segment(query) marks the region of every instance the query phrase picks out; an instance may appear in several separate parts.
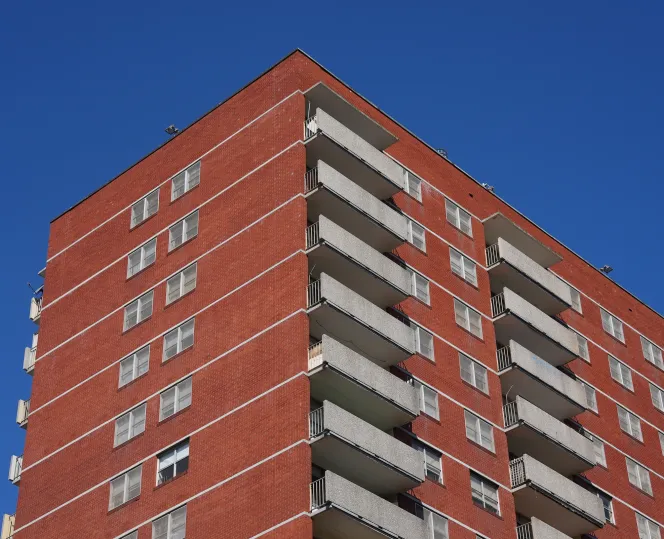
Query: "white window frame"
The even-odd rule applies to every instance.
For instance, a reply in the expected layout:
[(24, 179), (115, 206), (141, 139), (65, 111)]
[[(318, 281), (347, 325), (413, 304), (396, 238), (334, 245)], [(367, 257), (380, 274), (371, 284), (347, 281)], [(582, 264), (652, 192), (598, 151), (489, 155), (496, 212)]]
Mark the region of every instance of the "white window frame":
[[(463, 380), (485, 394), (489, 395), (488, 374), (488, 370), (486, 367), (475, 361), (463, 353), (459, 352), (460, 377)], [(469, 366), (464, 370), (464, 361)], [(468, 375), (464, 376), (464, 372), (468, 371)], [(478, 383), (481, 378), (482, 382)]]
[(653, 384), (649, 383), (652, 402), (655, 408), (664, 413), (664, 390)]
[(664, 362), (662, 350), (656, 345), (649, 340), (642, 336), (640, 336), (643, 354), (645, 359), (650, 363), (654, 365), (660, 369), (664, 370)]
[(577, 333), (576, 332), (577, 337), (577, 341), (579, 350), (579, 357), (587, 363), (591, 363), (588, 344), (588, 340), (583, 336)]
[[(152, 539), (184, 539), (186, 532), (187, 505), (184, 505), (157, 519), (152, 522)], [(176, 515), (179, 517), (184, 514), (183, 521), (182, 534), (174, 535), (173, 525)], [(163, 521), (166, 520), (166, 534), (157, 535), (157, 525)]]
[(579, 291), (573, 287), (568, 285), (570, 290), (570, 294), (572, 303), (572, 309), (581, 315), (583, 312), (581, 300), (581, 295)]
[[(195, 319), (191, 318), (165, 334), (163, 341), (163, 357), (162, 361), (167, 361), (189, 348), (193, 347), (195, 336)], [(167, 355), (167, 351), (171, 349), (173, 346), (167, 348), (167, 342), (169, 337), (174, 334), (177, 334), (176, 347), (175, 352), (171, 355)], [(183, 345), (183, 334), (189, 329), (184, 327), (190, 325), (191, 325), (191, 343), (186, 346)]]
[(415, 335), (417, 353), (435, 362), (434, 342), (434, 338), (432, 334), (415, 323), (411, 322)]
[[(162, 421), (174, 415), (187, 408), (191, 405), (193, 396), (193, 387), (192, 378), (191, 376), (179, 382), (161, 393), (160, 396), (159, 421)], [(173, 401), (173, 411), (167, 415), (165, 415), (164, 407), (167, 397), (170, 398), (171, 394)]]
[(409, 219), (408, 224), (408, 241), (416, 248), (426, 253), (426, 230), (420, 225)]
[(619, 425), (622, 431), (634, 438), (642, 442), (643, 440), (641, 424), (640, 418), (623, 407), (617, 404), (618, 417), (619, 419)]
[[(167, 280), (166, 305), (170, 304), (196, 289), (197, 281), (197, 262), (192, 264)], [(174, 296), (173, 291), (177, 291), (177, 296)], [(193, 279), (191, 276), (193, 272)]]
[(421, 452), (424, 456), (424, 474), (426, 479), (440, 484), (444, 484), (442, 461), (442, 453), (428, 445), (418, 440), (413, 440), (413, 448)]
[(664, 455), (664, 432), (658, 431), (658, 435), (661, 449), (662, 455)]
[(639, 539), (661, 539), (661, 530), (658, 524), (641, 514), (637, 512), (635, 512), (639, 537)]
[(454, 248), (450, 247), (450, 266), (452, 272), (474, 286), (478, 286), (477, 275), (477, 265), (469, 258), (465, 256)]
[(599, 490), (596, 490), (596, 494), (602, 503), (604, 513), (606, 518), (608, 512), (609, 519), (608, 517), (607, 521), (611, 524), (615, 525), (615, 514), (613, 508), (612, 497)]
[[(132, 204), (130, 215), (130, 228), (132, 229), (136, 227), (158, 212), (159, 206), (159, 188), (157, 188), (144, 197), (133, 205)], [(151, 196), (155, 200), (151, 201)]]
[(430, 306), (430, 284), (429, 280), (420, 274), (412, 270), (412, 283), (413, 295), (418, 299), (424, 303)]
[(420, 202), (422, 202), (422, 180), (416, 175), (408, 170), (404, 169), (404, 179), (405, 191), (411, 196)]
[[(153, 313), (154, 307), (154, 290), (150, 290), (150, 291), (125, 306), (123, 313), (123, 331), (126, 331), (134, 327), (150, 317)], [(136, 318), (134, 323), (129, 323), (129, 313), (135, 313)], [(149, 313), (146, 309), (146, 305), (149, 305)]]
[(472, 216), (455, 203), (446, 198), (445, 202), (446, 220), (456, 228), (465, 234), (472, 238), (473, 237), (472, 224)]
[[(146, 268), (155, 263), (157, 252), (156, 238), (151, 239), (133, 251), (128, 255), (127, 272), (127, 279), (137, 274)], [(153, 252), (151, 255), (147, 254), (153, 247)]]
[[(438, 420), (440, 416), (440, 409), (439, 405), (438, 394), (436, 390), (412, 378), (411, 382), (413, 386), (417, 388), (420, 394), (420, 410), (424, 413)], [(427, 410), (425, 395), (428, 393), (429, 396), (435, 396), (435, 407), (429, 403), (431, 410)]]
[[(158, 486), (172, 480), (186, 472), (189, 467), (189, 459), (190, 443), (188, 439), (164, 451), (157, 456), (156, 485)], [(173, 467), (173, 475), (165, 479), (162, 479), (162, 470)], [(186, 468), (178, 473), (178, 464), (186, 459), (187, 461)]]
[[(197, 237), (199, 229), (199, 210), (196, 210), (185, 217), (173, 225), (169, 229), (169, 244), (168, 251), (171, 252), (185, 243), (196, 237)], [(177, 231), (181, 227), (181, 233)]]
[[(469, 306), (456, 298), (454, 298), (454, 304), (455, 320), (458, 325), (466, 330), (480, 339), (483, 339), (482, 317), (479, 312), (473, 309)], [(471, 314), (477, 319), (478, 323), (476, 327), (478, 328), (478, 332), (475, 332), (471, 323)]]
[[(118, 387), (121, 388), (127, 385), (135, 380), (139, 377), (149, 372), (150, 345), (148, 344), (127, 357), (120, 361), (119, 368), (119, 378)], [(131, 379), (129, 379), (123, 383), (123, 368), (126, 373), (131, 368)], [(145, 359), (143, 364), (141, 360)]]
[(608, 357), (611, 377), (622, 386), (632, 391), (634, 390), (632, 370), (626, 365), (610, 354)]
[(493, 429), (492, 425), (478, 416), (467, 410), (464, 410), (465, 427), (466, 431), (466, 437), (470, 440), (495, 454), (495, 445)]
[(425, 507), (422, 507), (423, 511), (423, 519), (427, 522), (428, 528), (430, 531), (430, 539), (449, 539), (449, 532), (448, 519), (445, 517)]
[[(172, 178), (171, 183), (171, 201), (173, 201), (180, 198), (200, 183), (201, 163), (199, 160)], [(176, 189), (175, 184), (181, 180), (183, 180), (183, 188), (180, 193), (180, 188)]]
[[(115, 422), (114, 447), (124, 444), (138, 435), (145, 431), (146, 421), (146, 403), (143, 403), (118, 417)], [(119, 427), (120, 422), (126, 418), (129, 420), (127, 432), (128, 436), (126, 440), (118, 441)], [(141, 417), (142, 415), (142, 419), (136, 420)], [(136, 424), (140, 425), (138, 428)]]
[(591, 441), (592, 441), (596, 458), (596, 463), (606, 468), (607, 468), (607, 462), (606, 457), (605, 446), (604, 442), (595, 436), (591, 434)]
[(598, 406), (596, 392), (595, 388), (587, 384), (582, 382), (585, 391), (587, 404), (589, 409), (597, 413), (598, 413)]
[[(471, 496), (473, 503), (492, 513), (500, 516), (500, 502), (499, 487), (494, 482), (475, 472), (471, 471), (470, 473), (471, 487)], [(495, 510), (493, 510), (493, 505), (486, 502), (487, 498), (493, 501), (494, 499), (492, 496), (488, 496), (487, 492), (495, 493)], [(479, 483), (479, 489), (473, 487), (473, 479)]]
[(649, 470), (632, 459), (626, 456), (626, 463), (628, 475), (628, 479), (631, 484), (642, 491), (652, 495), (653, 493)]
[(603, 329), (610, 335), (618, 340), (623, 343), (625, 342), (624, 331), (624, 326), (622, 321), (608, 312), (604, 309), (600, 308)]
[[(115, 509), (140, 496), (142, 483), (142, 465), (139, 465), (110, 481), (109, 506), (109, 511)], [(123, 493), (122, 501), (114, 504), (114, 489), (121, 483)], [(136, 478), (138, 475), (138, 483), (133, 485), (131, 484), (131, 480)], [(132, 494), (132, 488), (134, 489)]]

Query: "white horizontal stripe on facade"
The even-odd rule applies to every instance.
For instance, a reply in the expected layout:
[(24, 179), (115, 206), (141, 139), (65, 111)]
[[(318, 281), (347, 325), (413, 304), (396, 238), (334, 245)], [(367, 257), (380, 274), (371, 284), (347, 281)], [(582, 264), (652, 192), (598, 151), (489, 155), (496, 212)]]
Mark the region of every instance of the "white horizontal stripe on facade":
[(253, 536), (248, 539), (256, 539), (265, 535), (275, 530), (296, 520), (303, 517), (308, 517), (311, 515), (305, 511), (301, 513), (297, 514), (290, 518), (275, 525), (270, 528), (263, 531), (258, 534)]

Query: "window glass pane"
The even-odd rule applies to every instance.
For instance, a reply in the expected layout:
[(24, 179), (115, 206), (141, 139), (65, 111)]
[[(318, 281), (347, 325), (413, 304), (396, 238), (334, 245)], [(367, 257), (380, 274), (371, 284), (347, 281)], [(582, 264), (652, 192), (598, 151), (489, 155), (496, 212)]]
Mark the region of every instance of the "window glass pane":
[(161, 413), (161, 420), (169, 417), (175, 413), (175, 408), (176, 388), (174, 387), (168, 390), (167, 390), (161, 394), (161, 405), (160, 409)]
[(130, 418), (130, 414), (125, 414), (116, 420), (115, 433), (115, 444), (116, 446), (128, 440), (129, 438)]
[(149, 367), (149, 361), (150, 347), (146, 346), (140, 350), (136, 354), (136, 377), (140, 376), (144, 374), (148, 371)]
[(183, 171), (174, 177), (172, 181), (172, 192), (171, 199), (174, 200), (185, 193), (185, 185), (186, 171)]
[(194, 333), (194, 319), (190, 320), (181, 326), (182, 330), (181, 332), (182, 336), (182, 342), (181, 349), (185, 349), (193, 345)]
[(178, 411), (183, 409), (187, 407), (191, 404), (192, 392), (192, 379), (188, 378), (182, 382), (178, 385), (178, 405), (177, 407)]
[(169, 539), (185, 539), (186, 513), (186, 506), (171, 513), (171, 533)]
[(122, 387), (134, 379), (134, 357), (132, 356), (120, 362), (120, 376), (119, 387)]
[(426, 246), (425, 229), (412, 221), (409, 221), (410, 240), (413, 245), (419, 249), (426, 252)]
[(184, 225), (184, 221), (180, 221), (174, 225), (169, 229), (169, 235), (170, 239), (169, 244), (169, 250), (172, 250), (177, 247), (183, 243)]
[(143, 248), (143, 260), (140, 268), (144, 268), (151, 264), (155, 261), (156, 255), (156, 239), (153, 239), (146, 244)]
[(184, 242), (196, 236), (198, 232), (199, 212), (197, 211), (185, 218), (184, 237)]
[(200, 161), (190, 166), (187, 170), (187, 191), (199, 184), (200, 180), (200, 171), (201, 165)]
[(132, 428), (132, 437), (137, 435), (143, 432), (145, 428), (146, 405), (143, 404), (132, 412), (132, 419), (133, 423)]
[(181, 294), (180, 288), (181, 274), (178, 274), (168, 279), (167, 284), (167, 304), (172, 302), (179, 298)]
[(164, 357), (167, 359), (177, 354), (178, 342), (179, 328), (177, 328), (166, 334), (164, 338)]
[(116, 508), (124, 502), (125, 486), (125, 477), (121, 476), (111, 481), (110, 486), (110, 494), (109, 509)]
[(196, 263), (186, 268), (183, 272), (183, 286), (182, 295), (187, 293), (194, 289), (196, 285), (197, 271), (197, 265)]

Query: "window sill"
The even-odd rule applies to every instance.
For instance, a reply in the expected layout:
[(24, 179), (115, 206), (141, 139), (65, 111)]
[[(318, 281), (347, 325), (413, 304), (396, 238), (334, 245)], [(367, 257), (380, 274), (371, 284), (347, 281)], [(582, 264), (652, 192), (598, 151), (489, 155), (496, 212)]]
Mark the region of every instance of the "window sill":
[(160, 489), (165, 486), (169, 485), (178, 479), (182, 477), (187, 475), (189, 473), (189, 469), (187, 469), (187, 470), (176, 475), (170, 479), (161, 483), (157, 485), (153, 488), (153, 492)]
[(462, 230), (448, 220), (446, 218), (446, 223), (451, 226), (454, 230), (460, 233), (467, 238), (474, 240), (472, 233), (472, 231), (470, 234)]
[(182, 350), (169, 358), (162, 358), (161, 366), (162, 364), (162, 366), (167, 364), (186, 353), (194, 348), (195, 344), (193, 344), (187, 348), (183, 350)]
[(140, 222), (133, 226), (131, 226), (131, 222), (130, 220), (130, 225), (129, 232), (131, 232), (138, 229), (144, 224), (154, 218), (158, 213), (158, 209), (157, 212), (156, 212)]
[(473, 333), (472, 332), (456, 323), (457, 327), (470, 336), (479, 341), (483, 343), (485, 342), (483, 336), (481, 337), (478, 336)]
[(119, 445), (113, 447), (112, 451), (120, 450), (135, 440), (143, 436), (145, 432), (145, 429), (143, 432), (127, 440)]
[(130, 504), (139, 500), (140, 498), (140, 493), (139, 495), (125, 502), (124, 502), (116, 507), (108, 510), (107, 515), (109, 515), (118, 511), (124, 508)]
[(453, 276), (457, 278), (459, 280), (466, 285), (470, 286), (472, 288), (477, 291), (479, 291), (479, 288), (477, 284), (474, 284), (463, 277), (454, 272), (450, 270)]
[(613, 382), (617, 384), (620, 388), (630, 393), (635, 395), (635, 390), (628, 387), (627, 387), (618, 381), (613, 378), (611, 378)]
[[(171, 200), (168, 205), (171, 205), (182, 199), (186, 197), (186, 195), (196, 190), (200, 185), (200, 183), (198, 183), (198, 184), (186, 191), (176, 198)], [(172, 192), (172, 181), (171, 183), (171, 194)]]
[(117, 391), (119, 392), (132, 385), (136, 382), (142, 379), (148, 375), (149, 374), (149, 370), (135, 378), (126, 384), (122, 386), (118, 387)]
[(130, 276), (127, 276), (125, 283), (126, 282), (127, 282), (134, 279), (135, 278), (139, 275), (143, 274), (146, 270), (150, 268), (156, 264), (156, 255), (155, 257), (155, 261), (146, 266)]
[(631, 483), (629, 483), (632, 488), (638, 492), (654, 500), (654, 495), (647, 492), (636, 486)]
[(158, 420), (158, 426), (159, 426), (168, 422), (178, 417), (188, 411), (191, 407), (189, 404), (186, 408), (182, 409), (166, 418)]
[[(142, 325), (146, 322), (150, 320), (152, 317), (152, 313), (151, 315), (134, 325), (127, 329), (123, 329), (121, 335), (124, 335), (128, 333), (138, 327)], [(153, 303), (153, 307), (154, 309), (154, 305)]]
[(645, 444), (643, 441), (636, 438), (630, 434), (621, 429), (620, 429), (622, 433), (626, 435), (631, 440), (643, 446), (645, 446)]
[(441, 421), (437, 418), (433, 416), (432, 416), (425, 412), (421, 410), (420, 412), (420, 416), (422, 416), (434, 422), (439, 425), (441, 425)]
[(477, 508), (501, 520), (504, 520), (500, 513), (496, 513), (487, 509), (483, 506), (473, 500), (473, 505)]
[(193, 293), (196, 289), (196, 287), (193, 288), (193, 289), (186, 293), (180, 296), (176, 299), (171, 302), (166, 304), (164, 308), (165, 309), (166, 309), (173, 305), (178, 303), (182, 299), (187, 297)]
[(197, 233), (196, 235), (191, 238), (188, 239), (177, 246), (173, 248), (168, 250), (167, 256), (168, 256), (172, 253), (176, 252), (182, 248), (190, 243), (197, 238), (198, 238), (199, 234)]
[(627, 347), (626, 346), (625, 342), (620, 340), (614, 336), (604, 330), (606, 335), (608, 336), (614, 341), (625, 347)]
[(483, 451), (493, 457), (497, 457), (497, 455), (495, 452), (495, 450), (493, 451), (472, 440), (468, 438), (465, 439), (473, 446)]
[(463, 384), (474, 391), (478, 393), (482, 396), (488, 398), (491, 396), (465, 380), (461, 379), (462, 383)]

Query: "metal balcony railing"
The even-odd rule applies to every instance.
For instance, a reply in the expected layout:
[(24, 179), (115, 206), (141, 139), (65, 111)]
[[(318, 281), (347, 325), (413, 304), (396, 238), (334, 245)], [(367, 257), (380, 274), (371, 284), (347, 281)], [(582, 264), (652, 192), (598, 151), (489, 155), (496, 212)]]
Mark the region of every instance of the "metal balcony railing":
[(325, 479), (324, 477), (315, 481), (310, 484), (310, 492), (311, 510), (313, 510), (325, 506), (326, 502), (325, 485)]
[(512, 401), (514, 402), (509, 402), (503, 406), (503, 410), (504, 422), (506, 428), (511, 426), (517, 423), (519, 419), (517, 405), (516, 401)]
[(495, 318), (506, 311), (506, 307), (505, 303), (504, 292), (496, 295), (491, 298), (492, 316)]
[(0, 539), (11, 539), (14, 531), (15, 515), (11, 515), (5, 514), (2, 520), (2, 525), (0, 533)]
[(510, 461), (510, 473), (511, 485), (513, 489), (525, 483), (526, 481), (526, 472), (523, 457), (519, 457)]
[(312, 248), (314, 246), (318, 244), (320, 235), (319, 232), (319, 223), (317, 222), (308, 226), (306, 230), (306, 249)]
[(19, 482), (20, 480), (22, 468), (22, 462), (23, 456), (12, 456), (10, 460), (9, 477), (8, 475), (10, 481), (15, 484)]
[(42, 309), (43, 297), (32, 297), (31, 299), (29, 319), (36, 323), (39, 320)]
[(31, 372), (34, 367), (36, 359), (36, 353), (37, 351), (36, 347), (32, 348), (26, 347), (24, 354), (23, 369), (27, 372)]
[(509, 346), (505, 346), (497, 350), (497, 354), (498, 370), (501, 371), (507, 369), (512, 363), (511, 355), (511, 351)]
[(24, 426), (27, 423), (29, 414), (30, 406), (30, 399), (26, 400), (19, 400), (16, 421), (20, 426)]
[(304, 178), (304, 194), (308, 193), (313, 190), (318, 186), (318, 169), (319, 168), (315, 167), (306, 171)]
[(313, 370), (315, 368), (319, 366), (323, 363), (323, 359), (322, 340), (309, 346), (308, 353), (308, 366), (309, 370)]
[(532, 523), (527, 523), (516, 527), (517, 535), (517, 539), (533, 539), (534, 535), (533, 536)]
[(321, 407), (317, 409), (310, 412), (309, 417), (310, 438), (313, 438), (323, 433), (324, 429), (324, 409), (325, 408)]
[(312, 307), (317, 304), (321, 302), (321, 281), (317, 280), (309, 284), (307, 290), (307, 306), (308, 308)]
[(305, 140), (313, 136), (317, 133), (318, 129), (317, 124), (317, 119), (315, 115), (305, 120), (304, 125), (304, 136)]
[(499, 247), (498, 243), (496, 243), (486, 248), (486, 253), (487, 267), (490, 267), (500, 262), (500, 258)]

